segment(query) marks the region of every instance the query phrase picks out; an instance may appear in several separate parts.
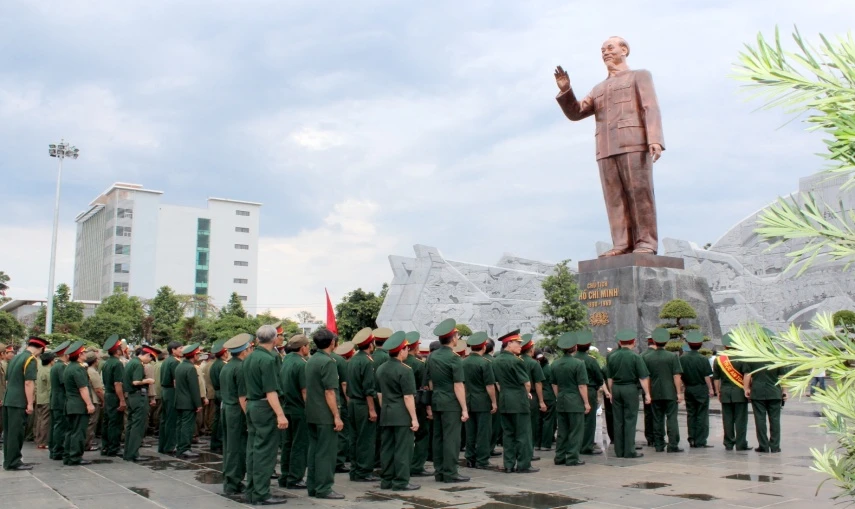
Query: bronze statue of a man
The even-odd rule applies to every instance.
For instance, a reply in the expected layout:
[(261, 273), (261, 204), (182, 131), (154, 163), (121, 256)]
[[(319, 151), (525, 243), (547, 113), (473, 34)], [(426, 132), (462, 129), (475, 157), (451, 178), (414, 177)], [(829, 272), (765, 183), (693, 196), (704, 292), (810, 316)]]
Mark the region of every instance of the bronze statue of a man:
[(614, 248), (600, 256), (612, 256), (630, 253), (656, 254), (658, 247), (657, 225), (651, 165), (661, 156), (664, 146), (660, 112), (650, 72), (643, 70), (629, 70), (626, 60), (630, 52), (629, 44), (621, 37), (611, 37), (601, 46), (602, 57), (608, 71), (607, 79), (595, 86), (585, 98), (578, 101), (571, 87), (569, 77), (560, 65), (555, 69), (554, 76), (560, 92), (556, 98), (568, 120), (578, 121), (594, 114), (596, 124), (595, 137), (597, 158)]

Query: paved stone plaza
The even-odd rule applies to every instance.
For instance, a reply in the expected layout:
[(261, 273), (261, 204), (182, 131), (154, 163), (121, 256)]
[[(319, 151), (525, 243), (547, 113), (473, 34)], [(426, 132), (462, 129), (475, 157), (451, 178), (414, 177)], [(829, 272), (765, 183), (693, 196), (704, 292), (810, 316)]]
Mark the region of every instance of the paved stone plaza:
[[(583, 467), (553, 466), (551, 452), (535, 452), (543, 458), (535, 463), (542, 471), (532, 475), (514, 475), (462, 468), (461, 473), (472, 476), (470, 484), (439, 484), (431, 478), (413, 480), (422, 484), (422, 490), (405, 493), (382, 491), (375, 485), (349, 482), (347, 474), (337, 474), (335, 489), (348, 497), (345, 501), (310, 500), (304, 492), (272, 489), (290, 498), (283, 507), (352, 507), (382, 509), (422, 508), (499, 509), (577, 507), (581, 509), (610, 508), (667, 508), (680, 509), (735, 507), (790, 509), (819, 509), (836, 507), (829, 497), (834, 491), (830, 484), (814, 495), (823, 477), (810, 470), (810, 447), (821, 447), (826, 440), (821, 430), (810, 426), (817, 423), (817, 407), (808, 400), (790, 402), (784, 407), (782, 454), (760, 454), (752, 452), (726, 452), (721, 445), (721, 423), (716, 402), (711, 422), (713, 448), (676, 454), (656, 453), (645, 447), (645, 457), (638, 460), (615, 459), (607, 455), (595, 457)], [(24, 449), (24, 460), (36, 464), (32, 472), (0, 472), (0, 508), (59, 509), (78, 507), (82, 509), (203, 508), (207, 509), (248, 507), (237, 499), (228, 499), (221, 494), (220, 455), (204, 454), (195, 464), (164, 456), (141, 466), (113, 458), (105, 459), (93, 452), (86, 455), (97, 463), (86, 467), (66, 467), (47, 458), (47, 451), (37, 451), (31, 442)], [(681, 416), (681, 446), (685, 447), (685, 414)], [(753, 420), (749, 419), (749, 443), (754, 446)], [(142, 454), (154, 454), (149, 447)]]

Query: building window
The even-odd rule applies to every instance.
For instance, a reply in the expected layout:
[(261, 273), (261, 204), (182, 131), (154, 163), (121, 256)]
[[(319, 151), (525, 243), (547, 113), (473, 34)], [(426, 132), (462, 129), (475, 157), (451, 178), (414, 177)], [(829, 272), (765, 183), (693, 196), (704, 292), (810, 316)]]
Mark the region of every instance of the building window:
[(197, 268), (207, 268), (208, 264), (208, 252), (198, 252), (197, 255)]
[(248, 211), (240, 210), (236, 210), (236, 215), (241, 216), (250, 216), (250, 212)]
[(247, 296), (238, 295), (238, 299), (241, 301), (247, 301)]
[(200, 269), (201, 270), (196, 270), (196, 284), (197, 286), (202, 285), (202, 284), (207, 285), (208, 279), (208, 270)]
[(120, 255), (130, 255), (130, 251), (131, 245), (117, 244), (115, 246), (115, 254)]
[(121, 274), (129, 273), (129, 263), (117, 263), (115, 264), (114, 265), (114, 273), (123, 273)]
[(234, 261), (234, 264), (235, 266), (246, 267), (248, 266), (248, 261)]
[(211, 220), (206, 218), (198, 218), (197, 229), (197, 231), (202, 232), (202, 231), (209, 232), (210, 230), (210, 226)]
[(206, 233), (200, 231), (197, 235), (197, 249), (200, 248), (207, 249), (210, 245), (210, 236)]
[(248, 250), (249, 248), (249, 246), (245, 244), (235, 244), (235, 249), (244, 250)]
[(207, 295), (208, 291), (207, 287), (196, 286), (195, 290), (195, 294), (198, 295)]
[(234, 278), (233, 281), (233, 283), (238, 284), (246, 284), (248, 283), (248, 279), (240, 278)]
[(113, 293), (128, 293), (129, 289), (129, 283), (125, 282), (115, 282), (114, 285)]
[(117, 211), (117, 218), (125, 218), (129, 219), (133, 218), (133, 211), (132, 209), (122, 208), (118, 208)]
[(131, 237), (131, 227), (127, 226), (116, 226), (115, 229), (116, 233), (116, 236)]
[(249, 233), (249, 228), (243, 227), (235, 227), (235, 231), (239, 233)]

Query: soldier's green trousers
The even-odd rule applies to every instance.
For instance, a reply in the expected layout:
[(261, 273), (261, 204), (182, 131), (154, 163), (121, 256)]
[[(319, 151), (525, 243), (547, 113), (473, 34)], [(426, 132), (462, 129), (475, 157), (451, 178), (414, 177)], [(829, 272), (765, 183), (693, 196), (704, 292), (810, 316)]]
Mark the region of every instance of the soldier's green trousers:
[(258, 503), (270, 498), (270, 479), (275, 469), (276, 459), (281, 434), (278, 429), (276, 416), (266, 399), (247, 402), (248, 439), (246, 451), (246, 466), (248, 479), (247, 494), (247, 501), (253, 504)]
[(741, 450), (748, 449), (747, 436), (747, 422), (748, 414), (747, 410), (748, 402), (739, 402), (737, 403), (722, 403), (722, 417), (724, 429), (724, 446), (727, 448), (735, 448)]
[(128, 419), (125, 440), (125, 447), (123, 457), (124, 460), (131, 461), (137, 458), (140, 446), (142, 445), (148, 414), (148, 398), (138, 391), (127, 395), (127, 405)]
[(421, 405), (416, 405), (416, 412), (419, 425), (418, 429), (414, 434), (414, 447), (410, 469), (411, 474), (421, 473), (425, 471), (425, 463), (428, 457), (430, 442), (430, 422), (426, 416), (426, 408)]
[(117, 454), (121, 446), (121, 437), (124, 413), (118, 411), (119, 401), (118, 395), (114, 392), (105, 394), (105, 398), (104, 415), (102, 431), (102, 444), (101, 455), (108, 456), (113, 456)]
[(414, 447), (414, 433), (408, 426), (381, 426), (381, 489), (388, 489), (399, 490), (404, 488), (410, 483), (410, 468)]
[(680, 439), (678, 421), (677, 415), (678, 407), (676, 400), (653, 400), (651, 405), (653, 413), (653, 419), (654, 445), (657, 450), (663, 449), (666, 445), (665, 438), (667, 425), (667, 438), (668, 436), (667, 449), (673, 451), (678, 449)]
[(216, 396), (210, 404), (214, 405), (213, 419), (211, 427), (211, 434), (210, 449), (213, 451), (221, 451), (223, 448), (223, 433), (221, 419), (221, 409), (222, 401)]
[(225, 425), (224, 429), (223, 482), (223, 491), (227, 494), (234, 494), (242, 492), (245, 488), (242, 483), (246, 473), (246, 463), (248, 450), (247, 445), (247, 422), (245, 414), (239, 404), (222, 404), (222, 421)]
[(89, 418), (89, 414), (67, 414), (68, 426), (68, 432), (65, 439), (63, 458), (63, 464), (71, 466), (75, 465), (79, 465), (82, 460), (85, 446), (86, 434)]
[(172, 453), (176, 449), (177, 437), (177, 416), (175, 406), (175, 401), (174, 388), (168, 387), (162, 387), (162, 396), (163, 408), (159, 427), (158, 448), (158, 452), (162, 454)]
[(433, 411), (433, 460), (435, 468), (435, 479), (440, 482), (458, 476), (458, 460), (460, 449), (460, 440), (462, 424), (461, 419), (462, 411)]
[(290, 487), (294, 484), (303, 480), (307, 466), (308, 442), (308, 430), (305, 415), (286, 414), (289, 425), (284, 431), (280, 462), (280, 476), (278, 481), (279, 487)]
[[(491, 416), (493, 416), (492, 423), (491, 451), (492, 452), (500, 443), (501, 445), (503, 435), (501, 414), (497, 412)], [(498, 400), (498, 393), (497, 398)]]
[(540, 436), (539, 435), (540, 429), (539, 422), (541, 413), (539, 409), (538, 399), (536, 393), (533, 393), (530, 402), (530, 414), (529, 412), (531, 435), (531, 447), (533, 451), (535, 446), (539, 447)]
[(589, 454), (593, 452), (595, 444), (596, 429), (597, 397), (597, 388), (590, 386), (587, 387), (588, 396), (588, 400), (591, 407), (591, 411), (584, 415), (584, 433), (582, 441), (582, 447), (580, 452), (583, 454)]
[(349, 416), (347, 404), (339, 405), (339, 410), (340, 418), (343, 423), (343, 428), (341, 432), (338, 432), (338, 448), (336, 460), (336, 466), (337, 468), (346, 466), (346, 462), (350, 460), (350, 453), (352, 449), (352, 445), (351, 442), (353, 434), (352, 424)]
[(525, 470), (531, 467), (531, 463), (533, 452), (531, 434), (531, 418), (529, 413), (502, 413), (503, 441), (503, 458), (504, 468), (510, 471), (516, 468), (518, 470)]
[[(655, 422), (653, 406), (653, 402), (649, 405), (643, 403), (644, 429), (644, 436), (648, 445), (656, 446)], [(643, 399), (643, 392), (641, 392), (641, 396)]]
[(706, 446), (709, 435), (709, 390), (706, 384), (701, 385), (689, 386), (685, 387), (685, 398), (687, 417), (688, 440), (691, 446), (698, 447)]
[[(579, 412), (558, 412), (558, 436), (554, 463), (557, 465), (572, 465), (579, 462), (579, 455), (582, 448), (585, 433), (584, 420), (585, 413)], [(595, 413), (593, 410), (588, 413)]]
[(618, 385), (614, 384), (612, 392), (613, 396), (612, 408), (613, 416), (614, 436), (615, 456), (627, 458), (635, 457), (635, 439), (639, 400), (638, 391), (636, 385)]
[[(333, 489), (337, 447), (337, 434), (332, 424), (316, 424), (308, 423), (309, 444), (307, 478), (308, 495), (312, 497), (324, 497)], [(371, 450), (373, 456), (373, 446)]]
[(196, 422), (196, 412), (193, 410), (182, 410), (176, 409), (178, 424), (176, 455), (180, 454), (191, 449)]
[(51, 409), (51, 425), (52, 429), (49, 444), (50, 458), (54, 460), (62, 460), (64, 455), (65, 439), (68, 432), (68, 424), (65, 412), (64, 410), (55, 410)]
[(535, 445), (540, 447), (545, 450), (551, 449), (555, 438), (555, 436), (557, 417), (556, 405), (554, 401), (552, 402), (547, 402), (547, 411), (540, 413), (539, 420), (539, 431), (538, 436), (535, 441)]
[(4, 454), (3, 467), (6, 470), (16, 468), (22, 465), (22, 449), (24, 441), (26, 421), (27, 416), (25, 408), (19, 408), (3, 406), (2, 410), (3, 432), (4, 436), (3, 453)]
[(488, 466), (489, 462), (491, 449), (490, 442), (492, 435), (492, 419), (493, 415), (489, 412), (470, 412), (469, 418), (465, 424), (466, 432), (466, 444), (465, 457), (468, 462), (474, 462), (476, 466), (483, 467)]
[[(754, 417), (756, 434), (758, 441), (758, 447), (767, 451), (776, 452), (780, 452), (781, 449), (780, 438), (781, 431), (780, 420), (782, 405), (782, 399), (762, 400), (758, 400), (752, 399), (751, 401)], [(767, 436), (767, 417), (769, 424), (769, 433)]]
[(356, 481), (372, 475), (375, 465), (375, 453), (377, 434), (377, 422), (369, 422), (369, 412), (367, 403), (363, 400), (352, 399), (348, 402), (348, 411), (354, 433), (352, 439), (350, 479)]

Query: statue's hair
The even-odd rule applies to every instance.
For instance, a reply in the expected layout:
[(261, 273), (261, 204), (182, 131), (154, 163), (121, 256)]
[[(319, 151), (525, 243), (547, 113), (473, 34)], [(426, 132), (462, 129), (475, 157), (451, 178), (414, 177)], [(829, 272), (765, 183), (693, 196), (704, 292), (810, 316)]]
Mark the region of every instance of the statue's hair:
[(630, 47), (627, 41), (621, 37), (619, 36), (612, 36), (608, 38), (610, 39), (614, 39), (618, 40), (619, 45), (623, 47), (627, 50), (627, 58), (630, 54)]

